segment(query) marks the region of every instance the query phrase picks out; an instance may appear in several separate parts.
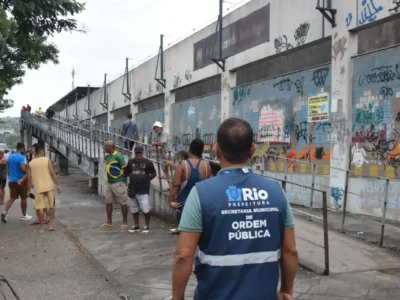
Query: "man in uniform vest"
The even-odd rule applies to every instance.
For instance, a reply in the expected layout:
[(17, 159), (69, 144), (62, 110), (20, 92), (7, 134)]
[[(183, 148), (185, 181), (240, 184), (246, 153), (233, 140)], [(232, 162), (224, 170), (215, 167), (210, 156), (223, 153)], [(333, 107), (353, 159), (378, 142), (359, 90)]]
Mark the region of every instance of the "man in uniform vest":
[[(295, 273), (298, 267), (298, 256), (295, 241), (293, 213), (286, 197), (279, 183), (253, 173), (247, 163), (257, 149), (253, 142), (253, 131), (249, 123), (242, 119), (231, 118), (224, 121), (218, 129), (216, 153), (222, 167), (217, 176), (195, 184), (187, 199), (179, 228), (181, 234), (178, 243), (173, 271), (173, 300), (181, 300), (184, 296), (184, 291), (192, 270), (192, 265), (197, 246), (198, 250), (195, 261), (195, 272), (198, 283), (195, 293), (194, 300), (278, 300), (292, 300)], [(279, 274), (281, 273), (281, 286), (278, 293)]]

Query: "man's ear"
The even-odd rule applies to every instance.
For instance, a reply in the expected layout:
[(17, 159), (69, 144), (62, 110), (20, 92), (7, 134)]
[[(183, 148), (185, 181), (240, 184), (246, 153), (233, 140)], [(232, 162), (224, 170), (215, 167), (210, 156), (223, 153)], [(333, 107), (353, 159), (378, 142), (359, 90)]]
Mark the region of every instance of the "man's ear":
[(220, 148), (219, 148), (218, 144), (215, 144), (215, 150), (217, 159), (220, 160), (221, 156), (222, 158), (222, 153)]
[(254, 156), (254, 152), (255, 154), (257, 150), (257, 146), (254, 142), (252, 145), (252, 148), (250, 152), (250, 159)]

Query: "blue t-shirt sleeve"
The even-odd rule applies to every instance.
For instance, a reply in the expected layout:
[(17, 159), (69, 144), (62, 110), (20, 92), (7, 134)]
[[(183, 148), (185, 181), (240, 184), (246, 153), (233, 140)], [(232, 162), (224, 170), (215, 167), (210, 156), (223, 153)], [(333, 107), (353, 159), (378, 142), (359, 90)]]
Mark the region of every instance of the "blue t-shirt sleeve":
[(20, 155), (19, 158), (19, 164), (22, 165), (27, 165), (27, 160), (25, 156), (24, 155)]
[(184, 208), (178, 230), (185, 232), (192, 232), (201, 233), (203, 230), (202, 225), (203, 221), (200, 200), (197, 191), (196, 187), (193, 187), (190, 192), (186, 201)]

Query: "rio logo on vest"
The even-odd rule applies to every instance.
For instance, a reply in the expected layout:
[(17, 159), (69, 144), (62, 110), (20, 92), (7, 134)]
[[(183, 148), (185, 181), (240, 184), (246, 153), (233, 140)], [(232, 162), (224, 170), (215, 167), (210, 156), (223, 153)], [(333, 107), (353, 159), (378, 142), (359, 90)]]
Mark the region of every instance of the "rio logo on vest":
[(239, 188), (233, 185), (231, 187), (230, 185), (226, 191), (226, 193), (229, 202), (253, 201), (267, 200), (268, 198), (268, 192), (264, 190), (258, 190), (255, 188)]

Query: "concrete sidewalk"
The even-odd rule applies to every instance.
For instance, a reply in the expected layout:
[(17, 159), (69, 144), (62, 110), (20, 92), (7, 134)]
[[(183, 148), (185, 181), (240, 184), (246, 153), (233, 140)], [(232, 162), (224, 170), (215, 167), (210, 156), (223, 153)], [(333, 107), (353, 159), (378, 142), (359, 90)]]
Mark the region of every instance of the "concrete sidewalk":
[[(110, 229), (100, 229), (99, 225), (105, 221), (105, 207), (101, 198), (89, 192), (86, 175), (81, 174), (76, 174), (61, 178), (63, 193), (58, 198), (57, 214), (60, 221), (75, 234), (92, 255), (133, 295), (134, 299), (153, 300), (169, 299), (171, 287), (171, 269), (177, 238), (168, 234), (169, 224), (157, 219), (152, 219), (150, 234), (146, 235), (136, 234), (120, 231), (121, 217), (119, 209), (115, 206), (114, 219), (114, 227)], [(372, 271), (381, 267), (374, 265), (371, 269), (364, 267), (368, 272), (358, 272), (356, 267), (351, 274), (341, 274), (325, 277), (300, 269), (297, 275), (295, 290), (296, 299), (351, 299), (355, 298), (372, 299), (400, 299), (400, 277), (396, 270), (382, 272)], [(358, 255), (358, 247), (366, 247), (374, 261), (373, 256), (383, 250), (355, 239), (341, 240), (331, 232), (332, 257), (340, 258), (343, 251), (352, 251), (352, 258), (345, 254), (348, 269), (352, 262), (353, 255)], [(320, 241), (318, 235), (309, 236), (309, 243), (305, 246), (299, 243), (300, 258), (316, 262), (316, 253), (310, 252)], [(304, 238), (304, 232), (322, 232), (317, 224), (311, 224), (296, 215), (297, 229), (297, 238)], [(191, 299), (196, 283), (193, 277), (188, 286), (186, 299)], [(337, 267), (332, 263), (333, 270), (338, 269), (337, 273), (348, 272)], [(131, 215), (128, 222), (132, 225)], [(347, 248), (342, 248), (343, 244), (347, 244)], [(393, 262), (398, 262), (397, 258), (393, 258)], [(335, 247), (336, 242), (340, 245)]]
[[(31, 226), (19, 219), (21, 214), (20, 201), (16, 201), (8, 215), (9, 223), (5, 224), (0, 223), (0, 274), (8, 280), (16, 291), (21, 300), (51, 300), (55, 299), (66, 300), (120, 300), (118, 294), (124, 290), (119, 283), (112, 278), (107, 270), (84, 251), (78, 250), (79, 242), (70, 239), (70, 233), (66, 230), (59, 227), (57, 231), (51, 233), (46, 227), (46, 232), (42, 234), (37, 233), (37, 226)], [(8, 288), (2, 284), (8, 300), (15, 299)], [(27, 213), (33, 216), (33, 210), (31, 202)], [(1, 211), (5, 206), (0, 206)]]
[[(56, 215), (58, 219), (67, 229), (68, 237), (70, 232), (74, 235), (70, 242), (61, 231), (54, 233), (64, 238), (60, 240), (46, 231), (43, 241), (31, 227), (26, 226), (18, 219), (19, 207), (12, 208), (16, 215), (10, 215), (9, 224), (0, 226), (1, 234), (5, 227), (13, 229), (7, 232), (16, 236), (13, 248), (8, 243), (2, 244), (3, 249), (1, 253), (8, 253), (18, 247), (24, 252), (34, 246), (29, 244), (21, 244), (20, 237), (27, 237), (40, 242), (41, 246), (55, 247), (58, 254), (57, 258), (61, 260), (74, 261), (84, 274), (88, 268), (83, 260), (64, 253), (63, 249), (72, 249), (76, 251), (75, 256), (81, 257), (81, 253), (87, 253), (90, 260), (94, 260), (106, 269), (93, 278), (94, 285), (81, 278), (86, 274), (68, 275), (68, 291), (90, 292), (96, 289), (100, 292), (106, 290), (112, 290), (111, 294), (115, 295), (116, 291), (124, 290), (132, 294), (134, 300), (168, 300), (171, 293), (171, 270), (177, 238), (168, 234), (169, 224), (154, 218), (151, 223), (151, 230), (148, 235), (134, 234), (119, 230), (121, 216), (116, 206), (114, 214), (114, 227), (110, 229), (100, 229), (99, 225), (105, 221), (105, 208), (102, 199), (96, 195), (91, 194), (86, 175), (79, 173), (73, 175), (61, 177), (62, 194), (57, 196)], [(358, 299), (400, 299), (400, 272), (393, 270), (360, 272), (323, 276), (304, 270), (298, 270), (295, 286), (295, 299), (321, 300)], [(57, 282), (56, 292), (60, 291), (56, 299), (74, 299), (81, 300), (92, 299), (111, 300), (115, 298), (70, 297), (63, 287), (58, 288), (58, 277), (63, 278), (72, 269), (64, 266), (65, 270), (61, 268), (49, 271), (50, 267), (44, 271), (52, 273), (53, 277), (44, 277), (44, 282), (50, 284)], [(29, 297), (34, 293), (31, 282), (33, 274), (19, 277), (21, 265), (15, 263), (7, 265), (7, 271), (11, 278), (18, 278), (18, 285), (24, 287), (24, 299), (49, 299), (39, 297), (35, 298)], [(302, 234), (306, 231), (321, 231), (317, 224), (306, 224), (307, 229), (301, 229), (302, 220), (296, 217), (297, 231)], [(300, 257), (308, 257), (311, 261), (316, 255), (303, 246), (299, 243)], [(191, 299), (197, 282), (192, 278), (187, 289), (186, 299)], [(32, 257), (28, 256), (21, 266), (35, 265), (32, 261)], [(98, 281), (105, 284), (98, 288), (97, 279), (102, 277), (107, 276), (108, 282)], [(310, 242), (317, 244), (315, 236), (311, 236)], [(118, 282), (121, 286), (114, 287), (110, 282)], [(80, 287), (73, 289), (71, 281)], [(341, 252), (339, 248), (335, 248), (338, 257)], [(347, 245), (353, 252), (352, 243)], [(318, 226), (310, 229), (307, 225)], [(133, 222), (130, 215), (129, 224)], [(0, 270), (4, 267), (1, 262)], [(40, 281), (38, 276), (35, 282)]]

